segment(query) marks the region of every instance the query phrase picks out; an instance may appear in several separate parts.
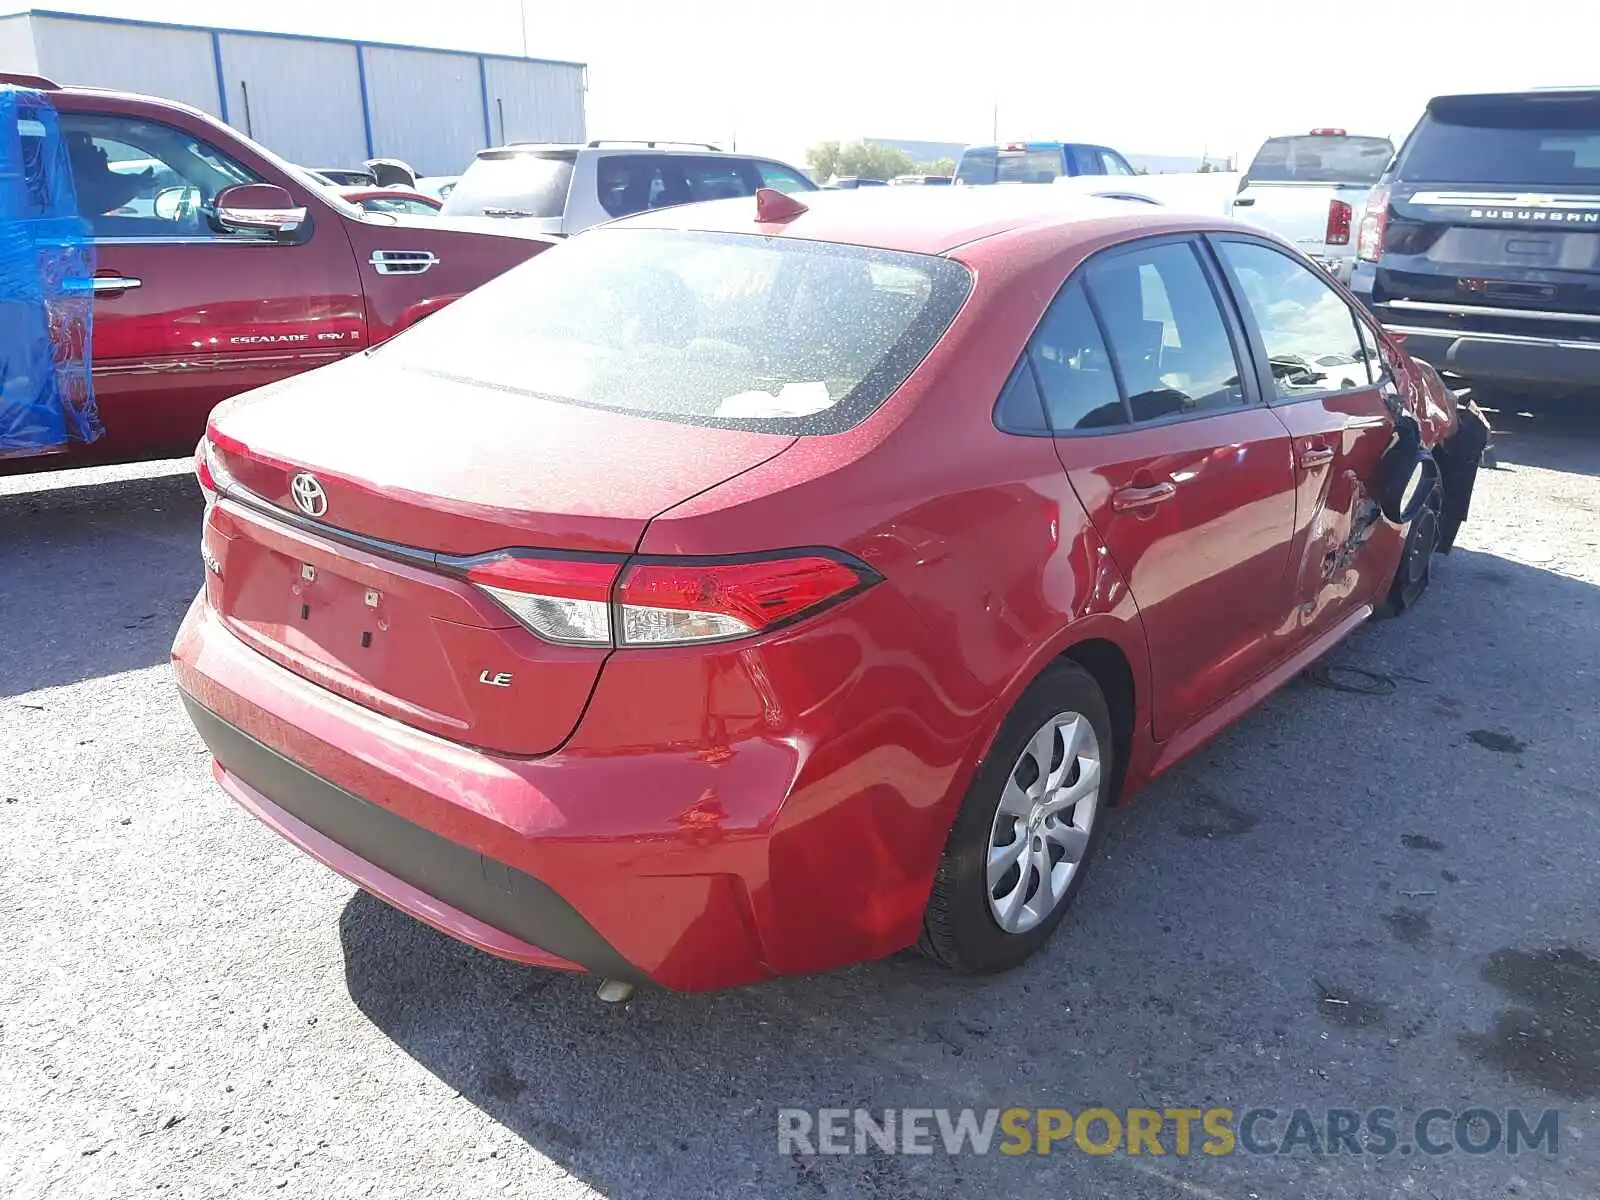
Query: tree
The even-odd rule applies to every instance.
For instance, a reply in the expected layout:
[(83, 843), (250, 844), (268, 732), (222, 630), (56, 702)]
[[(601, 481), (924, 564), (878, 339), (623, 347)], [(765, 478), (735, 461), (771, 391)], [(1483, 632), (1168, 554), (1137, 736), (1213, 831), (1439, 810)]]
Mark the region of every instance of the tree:
[(928, 175), (949, 176), (954, 176), (957, 164), (953, 158), (944, 157), (925, 163), (919, 164), (916, 168), (917, 173)]
[(836, 177), (856, 177), (886, 180), (898, 175), (912, 172), (915, 164), (909, 155), (896, 148), (859, 142), (843, 143), (828, 141), (812, 146), (806, 153), (806, 161), (813, 177), (819, 183), (825, 183)]

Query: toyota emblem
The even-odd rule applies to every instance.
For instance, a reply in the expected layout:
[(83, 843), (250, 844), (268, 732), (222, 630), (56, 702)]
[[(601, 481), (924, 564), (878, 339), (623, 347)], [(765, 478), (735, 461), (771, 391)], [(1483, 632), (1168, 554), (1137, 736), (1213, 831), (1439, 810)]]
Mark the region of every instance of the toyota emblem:
[(323, 516), (327, 510), (327, 496), (320, 482), (310, 473), (299, 473), (294, 476), (291, 482), (291, 493), (296, 506), (307, 515), (316, 518)]

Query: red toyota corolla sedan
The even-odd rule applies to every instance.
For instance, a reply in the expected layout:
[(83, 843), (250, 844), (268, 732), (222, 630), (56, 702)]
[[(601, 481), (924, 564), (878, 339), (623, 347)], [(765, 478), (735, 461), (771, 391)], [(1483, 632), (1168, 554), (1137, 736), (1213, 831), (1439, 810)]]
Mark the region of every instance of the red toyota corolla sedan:
[(1341, 289), (1286, 245), (1237, 224), (1110, 201), (1003, 197), (992, 189), (888, 189), (796, 200), (777, 194), (645, 214), (574, 237), (368, 353), (220, 406), (198, 453), (206, 578), (173, 648), (177, 680), (225, 790), (270, 827), (362, 887), (459, 939), (508, 958), (678, 989), (711, 989), (868, 959), (916, 944), (951, 968), (987, 972), (1020, 963), (1049, 939), (1082, 883), (1112, 804), (1173, 764), (1376, 613), (1415, 602), (1467, 508), (1484, 429)]

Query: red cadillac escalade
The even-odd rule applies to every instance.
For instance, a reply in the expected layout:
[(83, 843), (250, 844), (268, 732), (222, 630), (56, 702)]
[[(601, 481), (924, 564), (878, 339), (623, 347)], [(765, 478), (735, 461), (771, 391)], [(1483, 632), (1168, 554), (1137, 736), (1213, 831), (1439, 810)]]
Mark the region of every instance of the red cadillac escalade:
[[(441, 218), (365, 212), (239, 133), (198, 110), (162, 99), (55, 84), (36, 77), (0, 74), (0, 86), (31, 90), (36, 103), (50, 109), (65, 154), (22, 156), (42, 172), (69, 163), (78, 214), (86, 223), (94, 257), (91, 353), (93, 398), (105, 431), (93, 441), (7, 448), (0, 456), (0, 474), (153, 458), (192, 452), (212, 407), (225, 398), (348, 356), (383, 340), (552, 243), (507, 226), (487, 232)], [(3, 136), (42, 134), (23, 113)]]

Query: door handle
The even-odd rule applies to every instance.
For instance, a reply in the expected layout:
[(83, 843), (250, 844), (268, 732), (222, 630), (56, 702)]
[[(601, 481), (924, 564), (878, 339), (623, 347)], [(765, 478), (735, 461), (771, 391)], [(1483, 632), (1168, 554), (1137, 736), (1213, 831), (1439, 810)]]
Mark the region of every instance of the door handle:
[(1324, 446), (1309, 446), (1301, 448), (1298, 458), (1299, 466), (1305, 470), (1310, 470), (1325, 466), (1331, 463), (1335, 456), (1334, 452), (1331, 448)]
[(1245, 198), (1241, 199), (1235, 199), (1233, 202), (1234, 207), (1249, 207), (1255, 205), (1256, 201), (1255, 198)]
[(97, 276), (92, 278), (92, 290), (97, 293), (104, 292), (120, 292), (138, 288), (142, 286), (142, 280), (138, 278), (119, 276)]
[(1151, 486), (1143, 487), (1134, 486), (1121, 488), (1113, 492), (1111, 497), (1113, 510), (1119, 512), (1141, 509), (1157, 505), (1173, 498), (1177, 492), (1176, 484), (1166, 481)]

